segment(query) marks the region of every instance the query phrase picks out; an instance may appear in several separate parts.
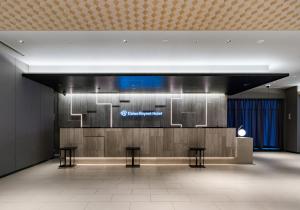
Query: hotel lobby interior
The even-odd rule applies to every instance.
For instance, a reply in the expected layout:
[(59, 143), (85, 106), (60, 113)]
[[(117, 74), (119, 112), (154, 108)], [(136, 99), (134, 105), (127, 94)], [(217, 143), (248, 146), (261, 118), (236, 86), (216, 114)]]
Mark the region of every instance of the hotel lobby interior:
[(300, 0), (73, 0), (0, 0), (0, 114), (2, 118), (0, 122), (0, 210), (296, 210), (300, 208)]

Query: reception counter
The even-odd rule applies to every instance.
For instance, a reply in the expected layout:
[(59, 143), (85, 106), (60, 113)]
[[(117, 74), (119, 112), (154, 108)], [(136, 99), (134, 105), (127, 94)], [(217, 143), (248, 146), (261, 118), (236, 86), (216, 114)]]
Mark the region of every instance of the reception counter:
[[(125, 149), (128, 146), (136, 146), (141, 148), (141, 164), (152, 163), (158, 164), (161, 163), (172, 163), (176, 164), (180, 163), (185, 164), (188, 160), (187, 156), (189, 147), (206, 147), (205, 155), (207, 163), (239, 163), (238, 159), (238, 155), (247, 153), (252, 155), (252, 149), (251, 138), (248, 144), (240, 140), (236, 138), (235, 128), (60, 128), (60, 146), (78, 146), (76, 157), (77, 155), (79, 163), (124, 163)], [(252, 163), (251, 157), (243, 158), (243, 163)], [(240, 141), (241, 141), (241, 150), (248, 150), (246, 151), (238, 151), (240, 147)]]

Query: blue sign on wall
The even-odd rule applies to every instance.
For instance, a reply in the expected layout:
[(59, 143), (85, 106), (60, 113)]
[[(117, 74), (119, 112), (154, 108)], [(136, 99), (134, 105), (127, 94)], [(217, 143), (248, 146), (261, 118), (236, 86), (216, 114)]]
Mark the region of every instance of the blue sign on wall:
[(118, 85), (121, 91), (122, 90), (155, 90), (163, 88), (165, 85), (165, 78), (162, 76), (151, 76), (145, 75), (147, 76), (119, 76), (118, 79)]
[(123, 109), (120, 113), (121, 116), (124, 117), (156, 117), (163, 116), (163, 112), (142, 112), (144, 111), (135, 112), (124, 110)]

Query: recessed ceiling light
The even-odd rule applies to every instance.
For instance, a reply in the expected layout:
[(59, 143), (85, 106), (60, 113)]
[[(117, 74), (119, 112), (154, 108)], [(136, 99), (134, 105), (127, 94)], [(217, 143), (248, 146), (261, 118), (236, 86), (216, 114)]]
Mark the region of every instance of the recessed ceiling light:
[(262, 44), (266, 41), (262, 39), (261, 40), (257, 40), (257, 44)]
[(123, 42), (124, 43), (128, 43), (128, 40), (124, 39)]
[(24, 40), (19, 40), (18, 42), (21, 44), (25, 43), (24, 42)]
[(169, 41), (170, 40), (165, 39), (161, 41), (165, 43)]
[(229, 39), (227, 41), (226, 39), (226, 44), (229, 44), (233, 41)]

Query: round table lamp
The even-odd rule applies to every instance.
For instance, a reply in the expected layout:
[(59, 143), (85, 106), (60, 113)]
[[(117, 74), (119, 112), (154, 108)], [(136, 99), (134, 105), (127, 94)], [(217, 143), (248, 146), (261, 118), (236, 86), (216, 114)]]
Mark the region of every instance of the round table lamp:
[(238, 136), (240, 137), (244, 137), (246, 134), (246, 130), (242, 128), (244, 127), (240, 126), (238, 129)]

